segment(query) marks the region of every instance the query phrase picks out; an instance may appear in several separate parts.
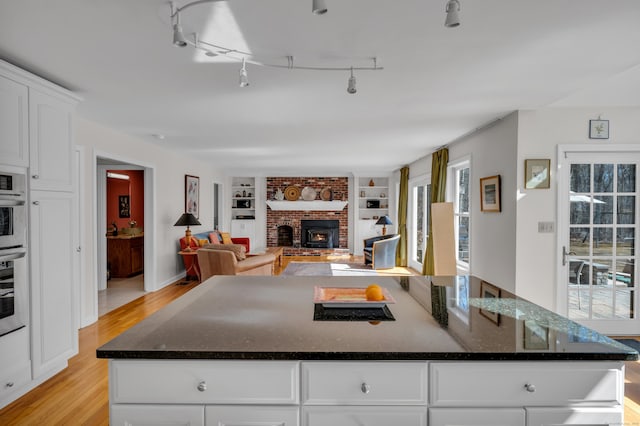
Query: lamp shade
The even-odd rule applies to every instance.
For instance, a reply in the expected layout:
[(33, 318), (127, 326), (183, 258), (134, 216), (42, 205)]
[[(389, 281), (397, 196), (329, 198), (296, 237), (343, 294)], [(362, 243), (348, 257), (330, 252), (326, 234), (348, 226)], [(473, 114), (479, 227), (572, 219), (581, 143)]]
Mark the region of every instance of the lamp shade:
[(386, 215), (381, 217), (377, 220), (376, 225), (392, 225), (392, 221), (390, 220), (389, 216)]
[(181, 215), (181, 216), (174, 225), (175, 226), (186, 226), (197, 225), (201, 225), (201, 224), (198, 220), (193, 214), (189, 213), (185, 213)]

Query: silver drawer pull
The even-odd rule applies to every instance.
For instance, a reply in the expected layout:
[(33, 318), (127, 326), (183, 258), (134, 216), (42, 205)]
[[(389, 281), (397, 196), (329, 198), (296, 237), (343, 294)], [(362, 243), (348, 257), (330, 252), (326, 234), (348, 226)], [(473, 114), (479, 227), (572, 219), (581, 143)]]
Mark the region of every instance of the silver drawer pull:
[(35, 179), (39, 179), (39, 175), (36, 174), (31, 176), (33, 177), (31, 178)]
[(207, 390), (207, 386), (205, 381), (202, 381), (198, 384), (197, 389), (201, 392), (203, 392)]
[(14, 382), (7, 382), (5, 385), (6, 388), (10, 388), (14, 386)]
[(532, 393), (536, 391), (536, 389), (535, 385), (531, 384), (525, 384), (524, 387), (528, 392)]
[(361, 385), (361, 389), (362, 393), (367, 394), (369, 393), (371, 389), (369, 385), (366, 383), (362, 383)]

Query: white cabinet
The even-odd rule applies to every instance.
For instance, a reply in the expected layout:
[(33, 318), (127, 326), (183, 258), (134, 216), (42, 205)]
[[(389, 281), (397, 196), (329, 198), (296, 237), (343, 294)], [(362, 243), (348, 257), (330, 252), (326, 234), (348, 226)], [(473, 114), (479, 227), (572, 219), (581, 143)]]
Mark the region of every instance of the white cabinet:
[(598, 426), (623, 425), (623, 406), (616, 407), (596, 408), (583, 408), (579, 407), (573, 408), (527, 408), (527, 426), (534, 426), (578, 425), (583, 426)]
[(313, 406), (311, 407), (304, 407), (302, 422), (303, 426), (326, 426), (330, 425), (349, 426), (424, 426), (427, 424), (427, 411), (426, 407), (380, 407), (370, 406), (366, 407), (350, 406), (341, 406), (325, 407)]
[(72, 231), (76, 215), (73, 194), (68, 192), (32, 191), (30, 208), (31, 300), (32, 353), (33, 373), (34, 377), (63, 368), (67, 365), (67, 359), (76, 354), (78, 341), (76, 312), (77, 294), (74, 284), (74, 252)]
[(31, 190), (46, 190), (73, 191), (73, 171), (72, 162), (74, 105), (55, 97), (30, 88), (29, 93), (29, 133)]
[(524, 409), (517, 409), (475, 408), (467, 409), (455, 408), (430, 408), (428, 426), (525, 426), (526, 422)]
[(262, 406), (226, 406), (208, 405), (205, 409), (206, 426), (299, 426), (299, 407)]
[(4, 77), (0, 76), (0, 163), (8, 165), (27, 167), (29, 162), (28, 151), (28, 87), (18, 83)]
[(175, 426), (205, 426), (204, 406), (176, 405), (137, 405), (117, 404), (111, 406), (110, 417), (110, 425), (115, 426), (145, 426), (152, 425)]
[(31, 380), (31, 367), (29, 351), (29, 329), (25, 327), (1, 337), (0, 342), (0, 407), (8, 403), (13, 393), (20, 390), (24, 386)]
[(256, 230), (256, 220), (231, 220), (231, 237), (248, 237), (252, 242), (255, 240)]

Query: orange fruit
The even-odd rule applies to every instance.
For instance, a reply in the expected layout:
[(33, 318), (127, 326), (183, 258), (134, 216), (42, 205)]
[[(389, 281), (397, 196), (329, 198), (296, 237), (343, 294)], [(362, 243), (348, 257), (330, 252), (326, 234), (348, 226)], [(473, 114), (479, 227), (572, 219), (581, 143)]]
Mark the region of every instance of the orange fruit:
[(365, 291), (366, 299), (369, 301), (380, 301), (384, 299), (384, 295), (383, 294), (382, 289), (379, 285), (375, 284), (372, 284), (367, 287)]

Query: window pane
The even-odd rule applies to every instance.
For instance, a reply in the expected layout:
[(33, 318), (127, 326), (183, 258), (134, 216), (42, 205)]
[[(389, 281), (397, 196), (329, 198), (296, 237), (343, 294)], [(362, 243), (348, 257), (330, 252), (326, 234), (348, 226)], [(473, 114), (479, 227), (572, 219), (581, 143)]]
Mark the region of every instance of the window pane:
[(469, 168), (465, 168), (458, 171), (458, 176), (459, 180), (458, 195), (458, 213), (469, 213)]
[(469, 217), (459, 217), (459, 223), (458, 246), (458, 258), (460, 261), (469, 262)]
[(589, 164), (572, 164), (570, 172), (570, 191), (578, 193), (581, 192), (590, 192), (591, 171)]
[(617, 228), (616, 237), (616, 256), (633, 256), (635, 253), (635, 228)]
[(570, 224), (574, 225), (579, 224), (590, 224), (591, 208), (591, 203), (583, 201), (576, 196), (572, 196), (572, 200), (570, 204)]
[(423, 250), (425, 242), (426, 233), (425, 224), (427, 217), (427, 212), (425, 209), (425, 193), (424, 186), (417, 186), (415, 192), (415, 202), (416, 210), (415, 214), (416, 220), (415, 251), (416, 255), (414, 260), (421, 264), (423, 260)]
[(593, 208), (594, 212), (593, 223), (596, 224), (613, 224), (613, 196), (596, 196), (593, 200), (594, 207)]
[(618, 196), (617, 199), (618, 200), (617, 207), (617, 224), (634, 224), (636, 215), (635, 210), (635, 205), (636, 201), (635, 196)]
[(590, 233), (590, 229), (585, 227), (580, 228), (572, 227), (570, 230), (570, 244), (569, 251), (574, 252), (576, 256), (589, 256)]
[(634, 259), (628, 259), (624, 260), (618, 260), (616, 263), (616, 271), (615, 284), (620, 288), (625, 286), (630, 287), (634, 287), (635, 285), (634, 278), (635, 280), (634, 271)]
[(598, 255), (613, 256), (613, 228), (603, 228), (599, 227), (593, 229), (593, 255)]
[(618, 192), (635, 192), (636, 182), (636, 168), (635, 164), (619, 164), (618, 167)]
[(608, 284), (608, 280), (612, 272), (611, 267), (611, 260), (605, 259), (594, 259), (592, 263), (591, 261), (588, 270), (589, 268), (589, 275), (591, 284), (596, 285), (600, 285), (605, 286)]
[(633, 304), (634, 291), (631, 290), (618, 288), (616, 291), (616, 306), (615, 317), (619, 319), (631, 319), (635, 317), (634, 313)]
[(614, 164), (594, 164), (594, 192), (613, 192), (614, 172)]

